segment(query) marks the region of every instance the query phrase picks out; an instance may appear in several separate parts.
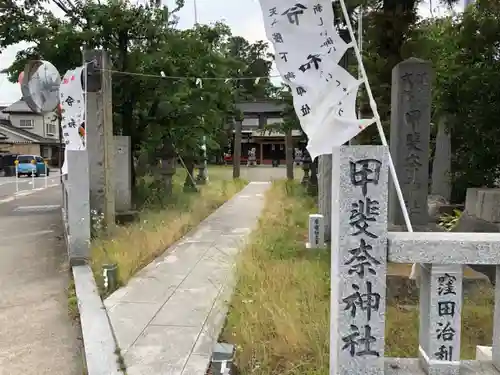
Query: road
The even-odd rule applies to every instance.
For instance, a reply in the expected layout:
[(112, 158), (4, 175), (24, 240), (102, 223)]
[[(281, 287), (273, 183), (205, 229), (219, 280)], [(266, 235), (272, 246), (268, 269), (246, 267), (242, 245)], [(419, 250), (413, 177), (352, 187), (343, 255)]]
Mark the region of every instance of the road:
[[(32, 192), (27, 195), (19, 195), (14, 199), (0, 204), (0, 375), (82, 375), (82, 363), (80, 333), (68, 315), (67, 292), (69, 277), (60, 210), (62, 191), (57, 187)], [(0, 194), (7, 196), (13, 192), (11, 184), (0, 178)]]
[(18, 178), (14, 177), (0, 177), (0, 203), (8, 202), (17, 194), (23, 195), (32, 193), (33, 190), (42, 189), (48, 186), (52, 186), (60, 183), (60, 174), (53, 172), (46, 178), (44, 175), (37, 178), (27, 177), (22, 177)]

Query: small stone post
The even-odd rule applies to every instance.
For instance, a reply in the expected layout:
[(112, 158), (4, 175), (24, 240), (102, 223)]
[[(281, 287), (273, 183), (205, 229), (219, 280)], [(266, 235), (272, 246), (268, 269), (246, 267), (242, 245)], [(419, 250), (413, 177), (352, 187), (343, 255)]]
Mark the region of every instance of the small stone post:
[(426, 373), (430, 375), (436, 374), (445, 375), (459, 375), (460, 369), (461, 308), (462, 304), (462, 285), (463, 269), (462, 265), (445, 265), (429, 264), (421, 266), (420, 303), (419, 358)]
[(323, 215), (319, 214), (309, 214), (308, 242), (306, 245), (307, 248), (312, 249), (320, 248), (324, 247), (324, 232), (325, 234), (324, 227), (324, 219)]

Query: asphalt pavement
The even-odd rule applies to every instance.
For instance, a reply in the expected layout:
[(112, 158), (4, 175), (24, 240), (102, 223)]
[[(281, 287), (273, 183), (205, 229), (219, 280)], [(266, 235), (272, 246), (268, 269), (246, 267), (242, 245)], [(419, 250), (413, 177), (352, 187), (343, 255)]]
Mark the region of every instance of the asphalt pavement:
[(50, 173), (48, 177), (42, 176), (33, 178), (24, 176), (19, 178), (15, 177), (0, 177), (0, 204), (10, 200), (17, 195), (27, 195), (48, 187), (60, 184), (60, 173), (58, 171)]
[[(4, 202), (0, 204), (0, 375), (82, 375), (81, 339), (79, 329), (71, 320), (68, 314), (67, 292), (69, 276), (61, 215), (62, 194), (60, 187), (53, 187), (41, 190), (25, 189), (31, 191), (25, 195), (18, 195), (12, 200), (5, 201), (5, 197), (11, 197), (15, 190), (15, 185), (0, 177), (0, 192), (4, 197)], [(29, 182), (22, 182), (22, 187), (30, 187)]]

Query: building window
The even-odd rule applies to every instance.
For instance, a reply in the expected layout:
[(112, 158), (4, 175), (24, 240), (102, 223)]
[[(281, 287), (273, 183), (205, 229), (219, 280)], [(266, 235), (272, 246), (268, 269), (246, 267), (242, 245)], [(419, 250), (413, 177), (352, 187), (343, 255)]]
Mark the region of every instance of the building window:
[(56, 124), (52, 122), (47, 122), (46, 125), (46, 134), (49, 135), (55, 135), (56, 133)]
[(47, 159), (51, 158), (51, 150), (49, 146), (42, 146), (41, 149), (41, 154), (42, 158)]
[(20, 128), (33, 128), (34, 126), (34, 120), (21, 119), (19, 125), (20, 123)]

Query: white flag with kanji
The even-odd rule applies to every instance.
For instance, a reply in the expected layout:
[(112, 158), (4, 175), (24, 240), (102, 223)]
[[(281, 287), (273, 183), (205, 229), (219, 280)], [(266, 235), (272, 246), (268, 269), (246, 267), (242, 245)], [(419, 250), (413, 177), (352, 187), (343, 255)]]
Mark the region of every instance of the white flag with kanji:
[(285, 83), (291, 88), (295, 109), (302, 129), (309, 139), (308, 150), (312, 158), (324, 154), (330, 154), (333, 147), (346, 143), (374, 121), (373, 119), (361, 120), (357, 118), (355, 108), (358, 88), (363, 82), (356, 79), (347, 71), (338, 65), (340, 60), (350, 46), (338, 34), (334, 26), (334, 15), (330, 0), (308, 0), (292, 3), (286, 0), (260, 0), (267, 37), (273, 44), (277, 69)]

